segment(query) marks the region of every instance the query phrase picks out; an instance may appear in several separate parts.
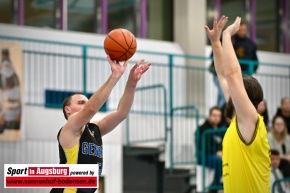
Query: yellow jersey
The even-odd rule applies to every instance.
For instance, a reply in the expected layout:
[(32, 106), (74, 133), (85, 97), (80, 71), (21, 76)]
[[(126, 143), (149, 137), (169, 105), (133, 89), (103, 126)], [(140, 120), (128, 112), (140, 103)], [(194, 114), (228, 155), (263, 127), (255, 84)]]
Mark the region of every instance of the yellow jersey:
[(267, 131), (262, 117), (259, 115), (252, 141), (248, 144), (245, 143), (240, 132), (237, 124), (237, 120), (236, 115), (233, 119), (224, 137), (223, 142), (222, 159), (223, 165), (223, 175), (224, 193), (270, 193), (270, 148), (268, 142), (267, 135)]

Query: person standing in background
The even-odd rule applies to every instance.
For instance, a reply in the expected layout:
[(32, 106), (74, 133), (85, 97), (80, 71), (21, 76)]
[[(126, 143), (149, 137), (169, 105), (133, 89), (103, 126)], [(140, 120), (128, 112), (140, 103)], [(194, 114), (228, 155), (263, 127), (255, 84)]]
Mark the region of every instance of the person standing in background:
[(239, 61), (242, 71), (243, 74), (246, 74), (251, 75), (256, 72), (259, 64), (257, 54), (256, 55), (257, 50), (256, 45), (251, 39), (247, 37), (247, 25), (245, 22), (241, 21), (239, 30), (237, 32), (232, 38), (233, 45), (236, 55), (238, 59), (247, 60), (251, 60), (254, 62), (253, 71), (250, 71), (249, 65), (248, 62), (240, 61)]

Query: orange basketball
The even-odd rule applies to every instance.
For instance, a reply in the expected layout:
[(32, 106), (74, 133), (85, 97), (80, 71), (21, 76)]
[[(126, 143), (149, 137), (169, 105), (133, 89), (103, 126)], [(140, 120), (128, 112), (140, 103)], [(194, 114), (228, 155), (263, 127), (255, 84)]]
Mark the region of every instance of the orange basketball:
[(119, 28), (120, 29), (115, 29), (108, 33), (104, 41), (104, 47), (106, 54), (110, 56), (112, 60), (120, 61), (124, 61), (129, 59), (133, 56), (136, 51), (137, 45), (135, 37), (131, 32), (125, 29)]

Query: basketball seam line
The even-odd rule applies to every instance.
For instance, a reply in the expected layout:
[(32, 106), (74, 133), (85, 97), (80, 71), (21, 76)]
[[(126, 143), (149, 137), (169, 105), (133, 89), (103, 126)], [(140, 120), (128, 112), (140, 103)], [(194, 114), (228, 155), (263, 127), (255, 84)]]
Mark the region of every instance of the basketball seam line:
[(132, 44), (131, 42), (131, 45), (128, 45), (127, 40), (122, 30), (120, 30), (122, 34), (124, 39), (125, 39), (126, 44), (129, 48), (129, 50)]
[[(129, 46), (127, 42), (127, 40), (122, 30), (120, 30), (125, 41), (127, 46)], [(118, 58), (118, 59), (124, 56), (125, 54), (126, 58), (127, 61), (127, 57), (128, 58), (126, 54), (130, 48), (130, 47), (123, 53), (124, 54), (119, 57)], [(131, 53), (130, 52), (130, 54), (131, 54)]]
[(132, 36), (132, 40), (130, 45), (128, 45), (127, 40), (122, 30), (120, 30), (122, 34), (124, 39), (125, 39), (126, 44), (128, 47), (128, 49), (123, 53), (124, 54), (119, 57), (118, 58), (118, 59), (124, 56), (125, 54), (126, 58), (126, 61), (128, 57), (127, 57), (126, 53), (129, 52), (132, 56), (133, 54), (128, 50), (131, 49), (132, 44), (134, 39), (133, 38), (135, 37)]
[(125, 50), (127, 49), (125, 48), (118, 42), (109, 35), (107, 36), (109, 37), (116, 43)]

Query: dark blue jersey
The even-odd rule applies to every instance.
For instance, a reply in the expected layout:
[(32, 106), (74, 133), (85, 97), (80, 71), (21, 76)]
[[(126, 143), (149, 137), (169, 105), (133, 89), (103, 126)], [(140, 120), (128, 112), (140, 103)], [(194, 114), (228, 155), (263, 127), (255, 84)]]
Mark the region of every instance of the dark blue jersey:
[[(69, 149), (64, 148), (59, 144), (59, 152), (60, 164), (99, 164), (99, 176), (101, 176), (103, 164), (103, 155), (102, 140), (100, 131), (98, 126), (92, 123), (88, 123), (85, 128), (80, 138), (79, 143), (74, 146), (73, 148)], [(97, 189), (89, 188), (69, 188), (69, 192), (82, 193), (93, 193)], [(50, 193), (64, 193), (66, 189), (62, 188), (53, 188)], [(59, 142), (59, 137), (61, 130), (61, 128), (57, 136)]]

